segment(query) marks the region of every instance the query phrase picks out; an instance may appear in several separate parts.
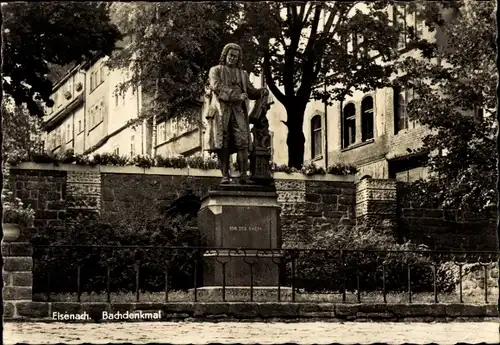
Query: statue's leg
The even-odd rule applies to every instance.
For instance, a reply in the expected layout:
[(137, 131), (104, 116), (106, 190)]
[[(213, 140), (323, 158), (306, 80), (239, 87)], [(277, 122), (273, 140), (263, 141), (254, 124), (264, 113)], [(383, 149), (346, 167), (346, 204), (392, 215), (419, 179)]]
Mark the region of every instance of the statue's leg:
[(219, 150), (218, 159), (219, 157), (219, 163), (221, 171), (223, 178), (222, 176), (221, 184), (229, 184), (230, 182), (229, 163), (230, 154), (229, 156), (229, 148), (226, 146)]
[(246, 184), (248, 179), (248, 173), (247, 175), (248, 165), (248, 150), (240, 149), (238, 149), (237, 154), (237, 159), (238, 167), (240, 171), (240, 175), (239, 182), (242, 184)]

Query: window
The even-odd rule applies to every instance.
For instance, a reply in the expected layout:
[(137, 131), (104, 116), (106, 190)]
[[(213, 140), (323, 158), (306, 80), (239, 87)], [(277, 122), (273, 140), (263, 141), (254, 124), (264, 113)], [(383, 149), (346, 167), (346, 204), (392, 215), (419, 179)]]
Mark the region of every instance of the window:
[(118, 93), (115, 93), (115, 107), (118, 107), (119, 103), (119, 97)]
[(135, 148), (135, 137), (133, 134), (131, 137), (131, 146), (130, 153), (131, 157), (134, 157), (136, 155)]
[[(56, 100), (60, 98), (59, 95), (59, 93), (63, 92), (61, 91), (63, 90), (59, 89), (58, 90), (56, 93), (55, 98)], [(63, 102), (57, 102), (57, 106), (58, 108), (61, 107)], [(63, 98), (62, 96), (61, 99)]]
[(104, 82), (105, 77), (105, 73), (104, 66), (101, 66), (99, 71), (100, 75), (100, 83)]
[(123, 92), (122, 95), (122, 105), (126, 104), (125, 103), (125, 92)]
[(394, 108), (395, 122), (394, 126), (396, 135), (400, 130), (405, 130), (409, 129), (409, 125), (410, 123), (407, 108), (408, 103), (414, 98), (414, 94), (413, 90), (402, 90), (398, 88), (394, 88), (394, 95), (395, 103)]
[(343, 148), (347, 148), (349, 146), (354, 144), (356, 140), (356, 112), (354, 103), (349, 103), (344, 107), (342, 117), (343, 115), (343, 124), (342, 122), (343, 131), (342, 135), (343, 139), (342, 144), (343, 142)]
[(157, 138), (158, 138), (157, 142), (158, 144), (163, 142), (166, 141), (165, 123), (165, 122), (161, 123), (160, 123), (157, 128)]
[(401, 4), (401, 3), (393, 6), (393, 15), (392, 22), (399, 26), (401, 33), (398, 46), (400, 48), (405, 48), (409, 42), (417, 38), (421, 38), (423, 35), (424, 22), (419, 18), (416, 12), (410, 10), (407, 4)]
[(57, 131), (57, 135), (56, 144), (58, 146), (60, 146), (62, 141), (62, 129), (60, 126)]
[(374, 106), (372, 97), (368, 96), (363, 99), (361, 106), (362, 114), (361, 113), (362, 136), (362, 140), (363, 142), (370, 139), (374, 139)]
[(72, 139), (71, 124), (67, 124), (67, 141), (73, 140)]
[(311, 120), (311, 158), (315, 158), (321, 155), (322, 153), (322, 131), (321, 116), (319, 115), (315, 115)]
[(89, 126), (90, 130), (92, 128), (94, 123), (93, 122), (93, 115), (94, 109), (92, 106), (89, 110)]
[(68, 92), (72, 94), (73, 94), (73, 80), (70, 78), (67, 83), (66, 86), (66, 92)]
[(119, 156), (119, 147), (115, 147), (113, 151), (113, 155), (114, 154)]
[(105, 107), (104, 102), (105, 101), (101, 100), (99, 110), (100, 115), (99, 120), (100, 122), (104, 120), (104, 115)]
[(80, 119), (78, 122), (78, 133), (81, 133), (82, 129), (82, 122)]
[(366, 48), (362, 46), (364, 39), (363, 35), (357, 33), (353, 33), (352, 36), (352, 45), (353, 55), (354, 55), (358, 58), (364, 58), (368, 57), (368, 53)]
[(92, 92), (94, 89), (94, 74), (92, 71), (90, 74), (90, 91)]

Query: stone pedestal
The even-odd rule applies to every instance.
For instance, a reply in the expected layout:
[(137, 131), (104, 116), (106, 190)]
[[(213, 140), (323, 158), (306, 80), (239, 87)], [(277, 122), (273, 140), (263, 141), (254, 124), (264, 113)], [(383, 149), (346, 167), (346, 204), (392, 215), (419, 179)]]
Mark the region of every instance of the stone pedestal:
[(207, 247), (215, 249), (206, 252), (204, 256), (204, 263), (203, 286), (278, 286), (279, 270), (281, 239), (279, 215), (280, 211), (275, 188), (268, 186), (244, 185), (222, 185), (210, 191), (202, 201), (198, 217), (198, 226), (205, 238)]

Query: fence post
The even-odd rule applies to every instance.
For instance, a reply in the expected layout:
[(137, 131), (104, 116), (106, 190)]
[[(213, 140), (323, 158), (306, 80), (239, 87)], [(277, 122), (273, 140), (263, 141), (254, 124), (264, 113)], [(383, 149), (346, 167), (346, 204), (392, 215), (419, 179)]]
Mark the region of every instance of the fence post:
[(3, 289), (4, 317), (7, 319), (17, 319), (23, 317), (37, 316), (40, 317), (48, 317), (48, 302), (41, 305), (32, 302), (33, 276), (33, 248), (30, 242), (1, 242), (4, 266), (2, 270), (4, 283)]

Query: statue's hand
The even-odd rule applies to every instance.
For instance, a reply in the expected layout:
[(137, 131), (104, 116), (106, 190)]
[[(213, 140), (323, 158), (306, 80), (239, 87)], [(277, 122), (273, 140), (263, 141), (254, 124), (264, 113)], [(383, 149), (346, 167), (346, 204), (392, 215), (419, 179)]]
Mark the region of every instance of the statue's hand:
[(246, 93), (242, 93), (240, 96), (240, 100), (245, 101), (248, 99), (248, 95)]

